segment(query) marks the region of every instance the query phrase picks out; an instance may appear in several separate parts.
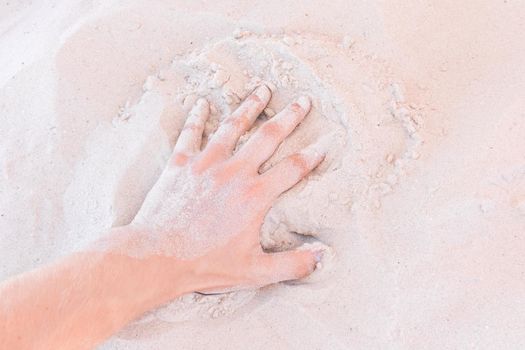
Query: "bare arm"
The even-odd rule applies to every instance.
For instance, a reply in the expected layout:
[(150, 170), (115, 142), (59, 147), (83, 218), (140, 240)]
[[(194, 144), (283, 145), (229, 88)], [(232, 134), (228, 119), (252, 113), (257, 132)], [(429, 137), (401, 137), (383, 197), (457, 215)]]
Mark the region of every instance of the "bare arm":
[[(54, 263), (16, 277), (0, 285), (0, 341), (4, 349), (89, 349), (118, 330), (124, 325), (149, 310), (193, 289), (199, 282), (191, 273), (193, 269), (188, 263), (160, 257), (156, 257), (140, 260), (113, 253), (84, 252), (69, 256)], [(124, 227), (119, 234), (127, 234)]]
[(274, 152), (280, 143), (296, 127), (309, 111), (310, 103), (306, 98), (299, 99), (262, 126), (238, 152), (232, 152), (239, 138), (248, 129), (270, 100), (271, 92), (264, 85), (255, 91), (218, 129), (202, 151), (201, 138), (209, 107), (206, 101), (200, 100), (190, 114), (175, 147), (172, 157), (158, 181), (148, 194), (139, 212), (131, 224), (113, 229), (101, 240), (82, 252), (76, 253), (47, 266), (22, 274), (0, 284), (0, 343), (8, 349), (90, 349), (145, 312), (188, 292), (258, 287), (280, 281), (300, 278), (311, 273), (322, 255), (321, 251), (298, 250), (270, 254), (263, 252), (259, 242), (259, 232), (265, 215), (277, 197), (298, 182), (320, 163), (324, 157), (323, 150), (311, 147), (289, 157), (260, 175), (259, 168)]

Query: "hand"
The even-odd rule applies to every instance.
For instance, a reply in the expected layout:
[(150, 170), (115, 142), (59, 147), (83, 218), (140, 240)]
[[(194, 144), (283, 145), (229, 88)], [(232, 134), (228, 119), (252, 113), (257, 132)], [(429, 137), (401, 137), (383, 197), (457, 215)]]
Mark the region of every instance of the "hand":
[(180, 134), (169, 163), (154, 186), (148, 194), (140, 210), (130, 226), (138, 235), (128, 244), (131, 254), (160, 255), (200, 262), (199, 273), (206, 276), (206, 282), (200, 290), (237, 287), (243, 288), (260, 286), (281, 281), (301, 278), (312, 272), (322, 252), (318, 251), (298, 250), (269, 254), (262, 251), (259, 236), (264, 217), (278, 196), (293, 186), (319, 164), (324, 157), (324, 153), (312, 146), (288, 157), (264, 173), (259, 175), (259, 168), (275, 151), (279, 145), (305, 117), (310, 108), (310, 100), (303, 96), (261, 126), (237, 152), (233, 151), (239, 139), (250, 127), (269, 102), (272, 92), (265, 86), (261, 86), (243, 102), (241, 106), (221, 124), (202, 152), (201, 145), (204, 126), (209, 114), (209, 104), (201, 98), (191, 112)]
[(209, 113), (209, 105), (202, 99), (192, 111), (180, 135), (169, 163), (148, 195), (132, 224), (111, 229), (107, 236), (93, 246), (1, 283), (0, 292), (3, 301), (0, 305), (0, 343), (11, 349), (68, 349), (91, 348), (143, 313), (191, 291), (214, 291), (223, 289), (257, 287), (280, 281), (300, 278), (312, 272), (322, 251), (298, 250), (270, 254), (263, 252), (259, 242), (259, 231), (266, 213), (278, 196), (299, 181), (320, 163), (325, 154), (314, 145), (285, 159), (264, 173), (259, 175), (259, 168), (273, 153), (283, 139), (292, 132), (309, 111), (310, 103), (307, 98), (300, 98), (258, 129), (242, 148), (233, 155), (233, 151), (240, 136), (247, 131), (269, 101), (271, 92), (263, 85), (224, 121), (204, 149), (200, 151), (203, 128)]

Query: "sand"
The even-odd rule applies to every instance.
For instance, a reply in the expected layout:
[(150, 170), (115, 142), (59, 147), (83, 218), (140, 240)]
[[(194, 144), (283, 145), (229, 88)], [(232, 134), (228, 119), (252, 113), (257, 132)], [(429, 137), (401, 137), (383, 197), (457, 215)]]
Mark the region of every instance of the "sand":
[(190, 106), (199, 97), (207, 97), (213, 108), (206, 135), (258, 84), (264, 82), (276, 87), (272, 101), (257, 125), (270, 118), (292, 98), (307, 93), (313, 100), (313, 111), (266, 165), (321, 139), (329, 149), (327, 159), (312, 175), (281, 197), (265, 219), (260, 241), (267, 250), (283, 250), (307, 242), (320, 242), (331, 247), (331, 253), (312, 276), (303, 281), (214, 296), (188, 295), (144, 316), (102, 345), (100, 349), (269, 349), (465, 349), (521, 348), (525, 346), (525, 67), (525, 6), (517, 2), (470, 1), (370, 2), (337, 1), (329, 3), (269, 0), (263, 3), (246, 1), (235, 2), (133, 1), (59, 1), (52, 3), (3, 3), (0, 8), (0, 175), (0, 281), (84, 246), (101, 235), (108, 227), (129, 223), (166, 162)]

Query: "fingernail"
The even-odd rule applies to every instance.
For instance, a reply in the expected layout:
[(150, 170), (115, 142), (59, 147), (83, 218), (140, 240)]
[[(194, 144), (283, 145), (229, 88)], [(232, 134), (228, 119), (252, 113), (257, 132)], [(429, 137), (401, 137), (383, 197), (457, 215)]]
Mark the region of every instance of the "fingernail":
[(324, 251), (322, 250), (316, 250), (318, 251), (314, 251), (314, 255), (316, 262), (320, 262), (322, 259), (324, 255)]
[(309, 110), (311, 106), (311, 102), (309, 97), (306, 96), (302, 96), (298, 98), (296, 102), (305, 110)]
[(260, 85), (254, 92), (254, 94), (259, 97), (262, 101), (269, 101), (269, 100), (271, 96), (271, 92), (269, 88), (265, 85)]

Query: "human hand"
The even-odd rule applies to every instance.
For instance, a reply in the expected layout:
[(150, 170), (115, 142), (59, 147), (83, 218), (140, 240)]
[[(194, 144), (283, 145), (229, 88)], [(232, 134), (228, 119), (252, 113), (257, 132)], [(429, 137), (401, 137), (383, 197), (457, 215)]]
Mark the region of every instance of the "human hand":
[[(204, 125), (209, 113), (208, 102), (200, 100), (190, 114), (176, 144), (173, 154), (157, 183), (152, 188), (135, 218), (129, 225), (112, 228), (108, 234), (92, 246), (0, 284), (0, 292), (9, 303), (0, 318), (0, 339), (8, 348), (24, 349), (91, 348), (143, 313), (191, 291), (213, 291), (237, 288), (257, 287), (281, 281), (301, 278), (313, 271), (323, 251), (297, 250), (275, 253), (264, 253), (259, 241), (259, 233), (264, 217), (277, 197), (299, 181), (322, 161), (325, 153), (316, 146), (311, 146), (285, 159), (260, 175), (259, 168), (273, 153), (286, 136), (291, 133), (310, 110), (308, 98), (300, 98), (261, 126), (237, 152), (233, 152), (240, 136), (248, 130), (269, 101), (271, 94), (267, 86), (261, 86), (222, 124), (204, 149), (200, 150)], [(32, 336), (22, 338), (23, 331)]]
[(209, 104), (201, 98), (192, 110), (178, 139), (170, 160), (157, 182), (148, 194), (140, 210), (130, 225), (137, 236), (127, 244), (132, 254), (159, 255), (195, 262), (195, 270), (203, 277), (198, 284), (199, 290), (257, 287), (285, 280), (298, 279), (311, 273), (322, 255), (322, 251), (298, 250), (274, 253), (265, 253), (260, 244), (260, 229), (266, 214), (279, 195), (291, 188), (319, 164), (324, 159), (324, 151), (315, 146), (311, 146), (285, 159), (262, 174), (258, 173), (260, 166), (271, 157), (279, 145), (295, 128), (310, 110), (310, 100), (306, 97), (300, 98), (261, 126), (237, 152), (233, 152), (240, 137), (251, 128), (252, 124), (271, 99), (271, 93), (267, 86), (261, 86), (241, 104), (235, 112), (224, 120), (201, 152), (201, 143), (204, 126), (209, 114)]

